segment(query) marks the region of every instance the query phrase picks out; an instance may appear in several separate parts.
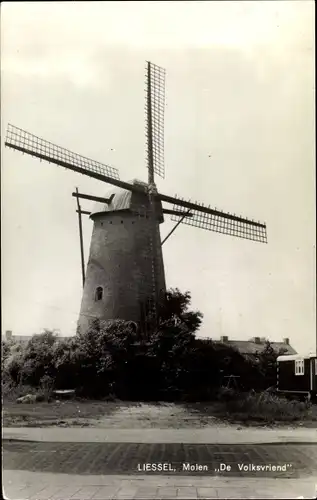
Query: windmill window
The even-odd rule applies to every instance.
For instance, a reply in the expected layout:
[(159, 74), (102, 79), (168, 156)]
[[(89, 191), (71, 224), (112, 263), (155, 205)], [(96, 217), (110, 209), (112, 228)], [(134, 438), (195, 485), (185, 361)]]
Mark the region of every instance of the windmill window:
[(298, 359), (296, 360), (295, 361), (295, 375), (304, 375), (304, 359)]
[(103, 288), (101, 287), (97, 287), (95, 293), (95, 301), (99, 301), (102, 300), (103, 294)]

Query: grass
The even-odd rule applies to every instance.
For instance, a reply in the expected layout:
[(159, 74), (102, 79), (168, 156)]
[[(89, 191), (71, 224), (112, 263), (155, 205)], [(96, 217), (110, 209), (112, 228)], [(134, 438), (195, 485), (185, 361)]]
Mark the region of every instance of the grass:
[(312, 404), (295, 400), (290, 400), (285, 398), (265, 391), (260, 393), (256, 393), (251, 391), (251, 392), (234, 395), (230, 398), (226, 398), (221, 404), (221, 409), (231, 421), (233, 418), (242, 422), (255, 422), (267, 424), (273, 424), (277, 422), (282, 423), (294, 423), (315, 422), (317, 425), (317, 406)]
[(44, 386), (37, 388), (27, 385), (14, 385), (9, 382), (2, 382), (2, 396), (4, 401), (9, 402), (15, 402), (19, 398), (28, 394), (33, 395), (37, 397), (37, 401), (49, 401), (51, 397), (51, 392), (49, 388)]
[(114, 411), (114, 404), (92, 401), (69, 400), (60, 402), (55, 401), (49, 402), (44, 401), (33, 404), (20, 404), (10, 401), (4, 401), (3, 408), (3, 426), (38, 426), (42, 427), (49, 426), (62, 426), (66, 425), (73, 426), (86, 426), (91, 425), (97, 421), (100, 417), (110, 414)]

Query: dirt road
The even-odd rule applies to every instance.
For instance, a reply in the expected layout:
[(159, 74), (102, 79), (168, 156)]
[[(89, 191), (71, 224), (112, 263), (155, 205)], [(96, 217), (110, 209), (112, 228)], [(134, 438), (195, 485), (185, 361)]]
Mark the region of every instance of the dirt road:
[[(56, 426), (63, 427), (71, 426), (102, 428), (139, 429), (174, 429), (181, 428), (196, 429), (210, 427), (224, 428), (229, 427), (246, 426), (238, 421), (234, 422), (230, 414), (224, 417), (216, 403), (210, 404), (199, 403), (187, 404), (161, 403), (136, 403), (92, 401), (79, 401), (75, 400), (46, 403), (26, 404), (19, 404), (11, 402), (4, 402), (3, 409), (3, 427), (25, 427), (29, 426), (38, 427)], [(292, 428), (296, 424), (279, 422), (274, 425)], [(305, 422), (305, 427), (316, 428), (317, 421)], [(248, 422), (247, 425), (258, 426), (264, 426), (259, 422)], [(301, 422), (295, 426), (301, 426)]]

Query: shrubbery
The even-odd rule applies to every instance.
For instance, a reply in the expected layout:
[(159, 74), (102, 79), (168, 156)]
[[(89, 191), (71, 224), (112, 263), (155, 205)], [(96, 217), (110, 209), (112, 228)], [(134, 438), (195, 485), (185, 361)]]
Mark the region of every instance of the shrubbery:
[(263, 353), (259, 353), (259, 362), (255, 364), (249, 361), (236, 350), (226, 345), (196, 339), (195, 334), (202, 321), (202, 313), (189, 310), (191, 297), (188, 291), (184, 295), (177, 290), (172, 290), (167, 293), (167, 299), (160, 312), (159, 326), (145, 337), (128, 322), (119, 320), (110, 322), (94, 321), (85, 334), (78, 334), (71, 339), (61, 340), (52, 332), (46, 331), (39, 335), (35, 335), (25, 346), (15, 345), (11, 342), (2, 342), (2, 360), (3, 382), (8, 387), (30, 386), (40, 388), (43, 394), (47, 394), (54, 389), (76, 389), (77, 394), (95, 398), (108, 396), (128, 400), (188, 400), (193, 401), (210, 400), (217, 397), (217, 390), (226, 383), (226, 376), (233, 374), (238, 376), (240, 390), (246, 391), (252, 389), (265, 389), (275, 378), (275, 365), (276, 353), (267, 345)]
[(236, 418), (243, 420), (250, 420), (261, 421), (267, 423), (273, 423), (277, 421), (293, 421), (307, 419), (311, 416), (311, 407), (310, 403), (300, 402), (296, 400), (287, 400), (286, 398), (272, 394), (267, 391), (259, 392), (251, 391), (247, 393), (233, 394), (226, 400), (226, 411), (230, 414), (234, 414)]

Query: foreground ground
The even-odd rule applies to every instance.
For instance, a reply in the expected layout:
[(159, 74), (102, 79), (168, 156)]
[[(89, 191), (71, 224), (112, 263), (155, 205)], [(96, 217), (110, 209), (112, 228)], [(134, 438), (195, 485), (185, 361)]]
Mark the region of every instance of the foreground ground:
[[(144, 473), (143, 464), (168, 463), (169, 467), (165, 475), (205, 476), (212, 477), (219, 475), (234, 477), (291, 478), (308, 478), (317, 474), (317, 443), (309, 443), (285, 444), (281, 443), (249, 444), (203, 444), (170, 442), (160, 443), (103, 442), (35, 442), (23, 440), (11, 440), (3, 439), (3, 465), (5, 469), (27, 470), (37, 472), (92, 475), (123, 474), (139, 475)], [(152, 474), (162, 475), (165, 471), (148, 471)], [(226, 470), (221, 472), (221, 464), (225, 464)], [(254, 467), (249, 470), (249, 463)], [(247, 466), (245, 471), (243, 465)]]
[[(46, 403), (26, 404), (19, 404), (15, 402), (3, 401), (3, 426), (7, 427), (34, 426), (38, 427), (55, 426), (75, 426), (105, 428), (120, 428), (124, 429), (143, 428), (194, 428), (234, 426), (273, 426), (273, 424), (259, 419), (247, 419), (238, 415), (231, 415), (224, 413), (223, 408), (217, 403), (210, 404), (198, 403), (189, 404), (157, 403), (156, 404), (75, 400)], [(273, 423), (274, 427), (279, 426), (295, 427), (302, 426), (313, 428), (317, 428), (317, 405), (313, 405), (312, 410), (312, 420), (294, 422), (286, 420)]]
[[(253, 422), (251, 428), (236, 422), (220, 419), (216, 406), (208, 405), (143, 404), (76, 401), (28, 404), (5, 403), (3, 410), (3, 470), (4, 498), (12, 500), (103, 500), (175, 499), (248, 498), (316, 498), (317, 470), (317, 429), (288, 425), (272, 427), (256, 427), (260, 422)], [(159, 474), (153, 471), (145, 473), (139, 470), (139, 464), (163, 462), (171, 464), (171, 470)], [(191, 464), (195, 470), (184, 469), (183, 464)], [(238, 464), (248, 466), (246, 472), (240, 469)], [(259, 471), (252, 470), (252, 466), (261, 466)], [(200, 466), (208, 467), (201, 470)]]
[[(3, 469), (4, 497), (11, 500), (78, 500), (93, 499), (116, 500), (149, 499), (268, 498), (315, 498), (317, 478), (317, 436), (313, 439), (312, 430), (296, 430), (292, 439), (299, 438), (298, 443), (255, 443), (256, 431), (244, 430), (231, 431), (231, 444), (221, 444), (221, 435), (226, 438), (228, 433), (227, 429), (197, 429), (198, 433), (220, 435), (220, 444), (197, 443), (195, 433), (190, 429), (169, 430), (154, 429), (161, 439), (153, 443), (151, 436), (152, 429), (127, 430), (119, 443), (112, 440), (119, 433), (119, 429), (51, 428), (3, 428)], [(170, 464), (172, 470), (162, 473), (140, 471), (139, 464), (163, 462)], [(290, 438), (291, 431), (266, 430), (269, 442), (275, 434)], [(249, 465), (246, 471), (239, 468), (239, 464)], [(191, 471), (183, 466), (191, 463)], [(260, 465), (260, 472), (251, 469)], [(197, 471), (196, 464), (205, 468)], [(250, 444), (242, 444), (243, 439)], [(241, 443), (236, 443), (238, 436)], [(305, 434), (308, 442), (304, 442)]]
[(203, 499), (275, 499), (316, 498), (316, 489), (314, 481), (301, 479), (265, 479), (241, 478), (201, 477), (135, 476), (90, 476), (59, 474), (21, 472), (5, 470), (3, 474), (5, 498), (12, 500), (130, 500), (163, 500), (186, 499), (190, 500)]

